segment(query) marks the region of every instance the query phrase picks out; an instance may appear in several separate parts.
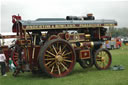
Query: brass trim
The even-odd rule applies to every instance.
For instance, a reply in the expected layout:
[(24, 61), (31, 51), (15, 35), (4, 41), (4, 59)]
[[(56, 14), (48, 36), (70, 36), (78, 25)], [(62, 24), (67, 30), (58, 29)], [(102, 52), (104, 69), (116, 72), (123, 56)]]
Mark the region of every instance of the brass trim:
[(94, 46), (94, 42), (91, 42), (91, 48), (95, 47)]
[[(35, 46), (33, 49), (32, 55), (32, 59), (34, 59), (35, 51)], [(34, 37), (34, 45), (36, 45), (36, 34)]]
[(73, 47), (77, 47), (75, 43), (71, 44), (72, 46)]
[(84, 41), (86, 40), (69, 40), (69, 42), (77, 42)]
[(85, 34), (85, 38), (90, 38), (91, 35), (89, 34)]
[(80, 47), (83, 47), (85, 45), (82, 43), (80, 43)]

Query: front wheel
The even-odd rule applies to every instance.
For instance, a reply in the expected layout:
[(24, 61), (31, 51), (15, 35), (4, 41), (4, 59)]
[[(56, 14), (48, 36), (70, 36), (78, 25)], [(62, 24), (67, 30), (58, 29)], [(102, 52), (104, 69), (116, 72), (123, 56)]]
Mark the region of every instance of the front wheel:
[(39, 63), (41, 68), (44, 72), (52, 77), (62, 77), (68, 75), (72, 70), (75, 64), (76, 59), (74, 50), (70, 44), (66, 41), (61, 39), (53, 39), (55, 40), (51, 40), (49, 41), (41, 47), (39, 57)]
[(102, 48), (96, 51), (94, 59), (96, 68), (100, 70), (105, 70), (109, 68), (111, 64), (112, 60), (110, 52), (106, 49)]

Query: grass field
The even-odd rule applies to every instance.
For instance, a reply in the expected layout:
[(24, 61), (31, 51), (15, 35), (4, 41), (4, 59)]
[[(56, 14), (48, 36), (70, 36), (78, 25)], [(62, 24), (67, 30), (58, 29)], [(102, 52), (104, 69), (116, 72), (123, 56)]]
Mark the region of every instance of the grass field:
[(74, 69), (72, 73), (69, 75), (65, 77), (61, 78), (49, 78), (48, 76), (40, 75), (34, 75), (31, 73), (22, 73), (17, 77), (13, 77), (11, 72), (7, 73), (8, 75), (9, 76), (5, 77), (0, 76), (0, 85), (128, 85), (128, 46), (124, 46), (119, 49), (113, 50), (110, 51), (112, 55), (112, 65), (110, 66), (117, 65), (123, 65), (125, 68), (125, 70), (117, 71), (113, 71), (109, 69), (107, 70), (103, 70), (101, 71), (96, 69), (94, 65), (93, 68), (83, 69), (78, 65), (80, 64), (76, 64)]

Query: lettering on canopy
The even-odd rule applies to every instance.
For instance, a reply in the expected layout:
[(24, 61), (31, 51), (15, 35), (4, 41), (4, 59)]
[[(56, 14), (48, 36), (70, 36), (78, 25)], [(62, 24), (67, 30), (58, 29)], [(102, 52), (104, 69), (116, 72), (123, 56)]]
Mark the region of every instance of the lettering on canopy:
[[(59, 29), (72, 28), (80, 28), (93, 27), (101, 27), (105, 25), (103, 24), (67, 24), (61, 25), (63, 24), (59, 25), (31, 25), (25, 26), (25, 30), (29, 30), (40, 29)], [(111, 26), (108, 24), (106, 25), (104, 26)], [(112, 27), (112, 24), (111, 25)], [(114, 24), (113, 25), (114, 27)]]

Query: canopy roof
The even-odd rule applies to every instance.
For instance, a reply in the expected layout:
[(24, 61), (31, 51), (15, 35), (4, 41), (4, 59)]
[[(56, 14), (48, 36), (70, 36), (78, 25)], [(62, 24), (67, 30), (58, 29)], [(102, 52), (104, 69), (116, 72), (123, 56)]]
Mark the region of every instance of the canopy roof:
[(40, 19), (41, 20), (37, 19), (39, 20), (35, 20), (31, 21), (33, 20), (25, 21), (23, 20), (19, 21), (21, 24), (23, 28), (21, 29), (26, 30), (39, 30), (54, 29), (67, 29), (82, 28), (92, 28), (97, 27), (112, 26), (116, 26), (117, 24), (118, 23), (114, 20), (104, 20), (106, 19), (98, 20), (70, 20), (56, 19), (51, 19), (53, 20), (47, 19), (49, 20), (45, 19), (44, 20)]

